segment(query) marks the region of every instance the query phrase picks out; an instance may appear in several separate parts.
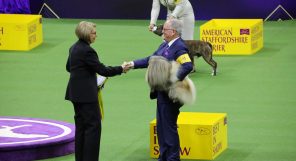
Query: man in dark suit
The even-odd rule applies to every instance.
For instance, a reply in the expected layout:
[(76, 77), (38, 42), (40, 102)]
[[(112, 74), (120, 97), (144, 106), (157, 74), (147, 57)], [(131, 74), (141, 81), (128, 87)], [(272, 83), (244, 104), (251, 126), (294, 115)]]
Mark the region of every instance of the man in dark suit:
[(72, 46), (69, 51), (69, 55), (66, 66), (66, 70), (70, 73), (70, 77), (67, 88), (65, 99), (70, 101), (73, 103), (75, 114), (74, 118), (76, 130), (75, 135), (75, 157), (76, 161), (98, 161), (99, 159), (100, 142), (101, 132), (101, 117), (98, 100), (97, 73), (103, 76), (108, 77), (115, 76), (127, 71), (128, 67), (124, 65), (115, 67), (107, 66), (100, 62), (97, 53), (90, 45), (90, 44), (95, 42), (96, 36), (96, 25), (90, 22), (82, 21), (77, 26), (75, 32), (79, 40), (74, 44)]
[[(153, 92), (155, 93), (150, 94), (151, 99), (157, 98), (157, 131), (158, 141), (160, 148), (160, 155), (157, 161), (180, 161), (180, 155), (179, 151), (180, 147), (179, 138), (177, 128), (177, 119), (180, 112), (179, 109), (182, 105), (180, 102), (175, 102), (169, 98), (167, 91), (158, 90)], [(165, 22), (163, 29), (163, 37), (165, 41), (159, 47), (153, 54), (154, 55), (166, 57), (165, 58), (170, 61), (175, 61), (180, 64), (180, 68), (178, 71), (177, 76), (178, 80), (183, 80), (192, 70), (193, 66), (188, 54), (188, 50), (182, 39), (180, 38), (182, 29), (182, 21), (175, 19), (170, 19)], [(130, 66), (136, 69), (139, 68), (147, 68), (150, 56), (130, 62), (129, 63)]]

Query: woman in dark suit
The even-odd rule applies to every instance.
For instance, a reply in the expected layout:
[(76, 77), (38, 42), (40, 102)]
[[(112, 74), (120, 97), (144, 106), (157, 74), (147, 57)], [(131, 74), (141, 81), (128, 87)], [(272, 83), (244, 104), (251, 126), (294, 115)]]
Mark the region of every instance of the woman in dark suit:
[(76, 161), (98, 161), (99, 159), (100, 142), (101, 132), (101, 117), (98, 100), (98, 91), (96, 73), (106, 77), (115, 76), (127, 71), (128, 69), (125, 65), (112, 67), (110, 66), (106, 66), (100, 62), (97, 53), (90, 45), (90, 44), (95, 42), (96, 36), (96, 25), (90, 22), (82, 21), (77, 26), (75, 32), (79, 40), (74, 44), (72, 46), (69, 51), (69, 55), (66, 66), (66, 70), (70, 73), (70, 77), (67, 88), (65, 99), (70, 101), (73, 103), (75, 114), (74, 118), (76, 130), (75, 135), (75, 155)]

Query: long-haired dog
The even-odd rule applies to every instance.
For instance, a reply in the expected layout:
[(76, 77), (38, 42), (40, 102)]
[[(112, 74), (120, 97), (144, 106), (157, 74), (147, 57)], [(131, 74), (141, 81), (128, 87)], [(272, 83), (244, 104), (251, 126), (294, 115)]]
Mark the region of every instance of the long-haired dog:
[(151, 56), (149, 60), (149, 63), (146, 74), (146, 80), (148, 83), (150, 87), (151, 91), (164, 91), (168, 93), (169, 98), (173, 100), (175, 102), (179, 102), (183, 104), (192, 104), (195, 102), (195, 98), (196, 94), (195, 91), (195, 87), (193, 83), (189, 78), (187, 75), (184, 80), (180, 81), (177, 81), (177, 73), (180, 66), (180, 64), (174, 61), (169, 61), (165, 58), (161, 56)]
[[(199, 40), (184, 40), (185, 43), (189, 51), (189, 57), (190, 57), (193, 64), (194, 66), (194, 56), (198, 57), (202, 56), (205, 61), (212, 67), (212, 75), (215, 76), (216, 76), (217, 72), (217, 62), (213, 60), (212, 55), (212, 47), (211, 43)], [(154, 27), (153, 32), (154, 33), (159, 36), (162, 36), (163, 32), (162, 34), (163, 25), (159, 25)]]

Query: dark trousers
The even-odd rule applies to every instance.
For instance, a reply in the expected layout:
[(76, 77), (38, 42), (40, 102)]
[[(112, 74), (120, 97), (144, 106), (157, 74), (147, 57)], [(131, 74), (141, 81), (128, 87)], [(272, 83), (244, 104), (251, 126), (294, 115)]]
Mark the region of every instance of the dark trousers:
[(97, 102), (91, 103), (78, 103), (72, 102), (74, 106), (75, 115), (74, 117), (76, 130), (75, 133), (75, 157), (76, 161), (98, 161), (99, 159), (100, 144), (101, 130), (101, 124), (100, 111)]
[(157, 102), (157, 131), (158, 141), (160, 148), (160, 155), (158, 159), (158, 161), (180, 161), (180, 155), (179, 150), (180, 148), (179, 137), (177, 129), (177, 119), (180, 112), (179, 109), (182, 105), (180, 104), (169, 101), (169, 102), (165, 103), (161, 103)]

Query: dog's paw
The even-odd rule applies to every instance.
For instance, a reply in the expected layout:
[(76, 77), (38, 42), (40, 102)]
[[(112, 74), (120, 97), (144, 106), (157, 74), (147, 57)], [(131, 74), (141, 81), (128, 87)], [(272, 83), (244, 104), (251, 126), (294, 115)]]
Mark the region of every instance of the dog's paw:
[(216, 76), (217, 75), (217, 71), (215, 70), (213, 70), (211, 74), (212, 76)]

